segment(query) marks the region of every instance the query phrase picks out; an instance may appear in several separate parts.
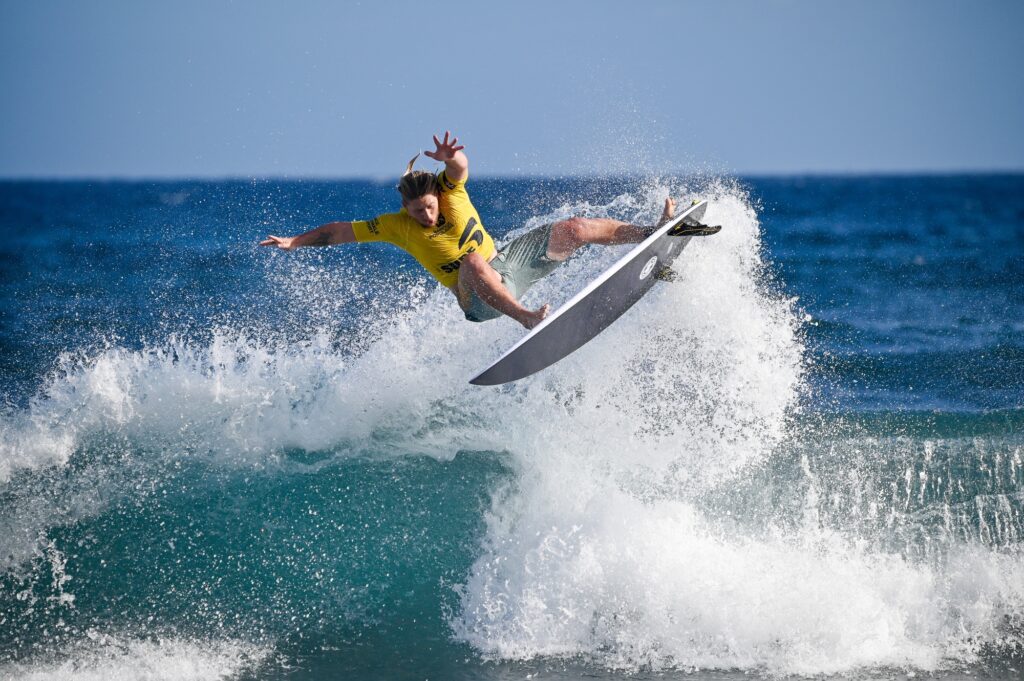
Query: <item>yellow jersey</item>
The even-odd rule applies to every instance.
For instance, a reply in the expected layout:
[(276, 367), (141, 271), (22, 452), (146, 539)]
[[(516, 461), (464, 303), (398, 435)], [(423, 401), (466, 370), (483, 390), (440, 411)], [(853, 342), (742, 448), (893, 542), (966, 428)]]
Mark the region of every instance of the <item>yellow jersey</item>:
[(465, 187), (466, 179), (452, 183), (443, 171), (438, 178), (441, 193), (439, 197), (439, 216), (434, 227), (424, 227), (408, 214), (404, 208), (399, 212), (380, 215), (370, 221), (358, 221), (351, 223), (357, 242), (386, 241), (406, 250), (433, 276), (446, 287), (454, 288), (458, 280), (458, 270), (462, 260), (468, 253), (477, 252), (486, 260), (490, 260), (496, 252), (494, 241), (485, 229)]

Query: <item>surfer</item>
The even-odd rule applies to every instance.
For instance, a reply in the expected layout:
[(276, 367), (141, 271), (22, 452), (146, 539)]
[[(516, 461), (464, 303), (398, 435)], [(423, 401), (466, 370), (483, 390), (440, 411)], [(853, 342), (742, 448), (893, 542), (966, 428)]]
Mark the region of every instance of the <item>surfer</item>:
[[(499, 249), (489, 235), (466, 190), (468, 159), (457, 139), (445, 131), (443, 139), (433, 136), (435, 150), (423, 153), (446, 166), (440, 174), (412, 170), (418, 155), (410, 161), (397, 186), (402, 198), (402, 211), (380, 215), (368, 221), (331, 222), (294, 237), (269, 236), (259, 244), (289, 250), (309, 246), (324, 246), (354, 242), (387, 241), (409, 252), (432, 276), (454, 293), (467, 321), (480, 322), (506, 315), (530, 329), (540, 323), (550, 311), (548, 303), (530, 311), (518, 302), (525, 292), (586, 244), (612, 245), (639, 242), (652, 233), (658, 226), (640, 226), (614, 219), (574, 217), (540, 226), (516, 238)], [(670, 198), (666, 200), (659, 226), (666, 223), (675, 214), (675, 202)]]

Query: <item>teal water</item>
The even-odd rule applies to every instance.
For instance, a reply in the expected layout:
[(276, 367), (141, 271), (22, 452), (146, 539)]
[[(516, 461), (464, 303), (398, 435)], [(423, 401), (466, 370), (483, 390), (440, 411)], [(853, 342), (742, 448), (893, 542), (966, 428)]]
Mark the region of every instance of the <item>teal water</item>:
[[(469, 189), (497, 240), (537, 222), (578, 213), (649, 219), (665, 194), (708, 197), (721, 235), (692, 244), (679, 263), (681, 281), (656, 288), (620, 323), (552, 370), (508, 387), (477, 389), (466, 381), (521, 334), (509, 321), (470, 326), (408, 259), (382, 245), (277, 253), (253, 245), (265, 233), (290, 232), (334, 217), (367, 217), (393, 203), (391, 187), (365, 182), (0, 183), (0, 389), (0, 678), (253, 678), (308, 679), (735, 678), (793, 676), (857, 678), (1018, 678), (1024, 667), (1024, 177), (968, 177), (478, 181)], [(560, 269), (529, 295), (535, 302), (567, 300), (622, 251), (594, 249)]]

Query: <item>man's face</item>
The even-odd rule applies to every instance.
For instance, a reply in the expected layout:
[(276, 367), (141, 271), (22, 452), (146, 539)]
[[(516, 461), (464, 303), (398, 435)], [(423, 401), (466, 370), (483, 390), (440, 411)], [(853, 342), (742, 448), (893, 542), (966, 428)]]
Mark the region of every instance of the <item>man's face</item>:
[(431, 227), (435, 225), (439, 215), (439, 204), (437, 194), (430, 193), (411, 201), (403, 202), (404, 206), (412, 218), (425, 227)]

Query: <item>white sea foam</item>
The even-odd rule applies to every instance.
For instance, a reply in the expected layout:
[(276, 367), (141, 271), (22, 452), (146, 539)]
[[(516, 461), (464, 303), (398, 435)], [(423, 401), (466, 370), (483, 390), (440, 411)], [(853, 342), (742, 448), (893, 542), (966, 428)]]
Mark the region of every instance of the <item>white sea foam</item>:
[(948, 660), (972, 661), (980, 644), (1000, 640), (999, 626), (1006, 616), (1020, 615), (1024, 598), (1024, 566), (1019, 558), (978, 546), (960, 546), (936, 565), (916, 563), (897, 555), (874, 551), (808, 522), (796, 532), (753, 536), (726, 529), (687, 502), (663, 499), (645, 501), (609, 481), (602, 486), (566, 468), (523, 484), (517, 494), (498, 501), (490, 518), (486, 550), (461, 590), (464, 610), (453, 623), (458, 637), (499, 659), (523, 659), (538, 656), (582, 656), (603, 666), (634, 671), (644, 668), (764, 669), (772, 673), (807, 674), (846, 672), (860, 667), (903, 666), (934, 670)]
[(241, 642), (229, 641), (204, 642), (175, 638), (141, 640), (91, 631), (83, 641), (53, 655), (53, 659), (39, 659), (24, 663), (7, 663), (0, 666), (0, 679), (27, 681), (198, 681), (230, 678), (245, 670), (252, 670), (271, 655), (271, 648)]

